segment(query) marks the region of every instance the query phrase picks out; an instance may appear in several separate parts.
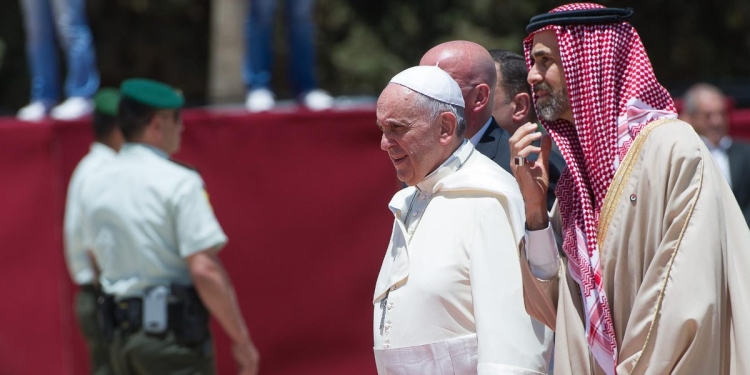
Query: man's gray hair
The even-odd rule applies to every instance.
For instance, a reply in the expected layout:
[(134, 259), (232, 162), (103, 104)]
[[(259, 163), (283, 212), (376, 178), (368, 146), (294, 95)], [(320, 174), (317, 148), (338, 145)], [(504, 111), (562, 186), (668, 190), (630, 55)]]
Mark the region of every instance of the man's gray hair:
[(683, 112), (692, 115), (697, 111), (697, 103), (696, 103), (698, 94), (704, 92), (710, 92), (715, 94), (723, 98), (724, 94), (718, 87), (711, 84), (702, 82), (695, 84), (689, 88), (683, 96)]
[(463, 137), (466, 130), (466, 122), (464, 118), (464, 108), (436, 100), (418, 92), (414, 91), (417, 97), (415, 104), (420, 107), (426, 109), (429, 115), (429, 122), (431, 123), (435, 121), (441, 113), (448, 112), (452, 113), (456, 117), (457, 123), (457, 137)]

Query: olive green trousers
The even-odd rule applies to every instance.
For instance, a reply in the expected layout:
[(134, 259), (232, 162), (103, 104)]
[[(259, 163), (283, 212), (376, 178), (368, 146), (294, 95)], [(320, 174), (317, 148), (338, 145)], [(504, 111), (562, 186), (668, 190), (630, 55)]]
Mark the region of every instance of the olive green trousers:
[(186, 346), (179, 343), (173, 332), (169, 331), (164, 337), (157, 337), (149, 335), (142, 331), (129, 334), (116, 330), (110, 351), (110, 357), (116, 375), (210, 375), (215, 374), (215, 365), (212, 340), (208, 339), (204, 344), (195, 346)]
[(87, 342), (90, 356), (90, 364), (91, 374), (96, 375), (110, 375), (114, 374), (110, 361), (109, 346), (104, 337), (99, 327), (97, 317), (97, 293), (90, 287), (81, 287), (77, 293), (75, 299), (74, 311), (80, 328)]

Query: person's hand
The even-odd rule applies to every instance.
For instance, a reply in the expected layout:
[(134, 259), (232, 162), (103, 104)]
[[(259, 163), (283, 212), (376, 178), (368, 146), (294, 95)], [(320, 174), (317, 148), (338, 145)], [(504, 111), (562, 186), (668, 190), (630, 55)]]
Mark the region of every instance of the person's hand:
[[(539, 230), (547, 227), (549, 220), (546, 203), (547, 191), (549, 186), (548, 165), (551, 146), (551, 139), (537, 131), (537, 123), (526, 123), (517, 130), (509, 140), (511, 160), (511, 169), (519, 185), (525, 203), (527, 226), (527, 230)], [(532, 154), (538, 154), (537, 160), (533, 161), (526, 159)], [(524, 159), (523, 165), (517, 165), (516, 156)], [(531, 143), (541, 138), (540, 148)]]
[(238, 366), (238, 371), (239, 375), (258, 375), (259, 361), (260, 360), (259, 353), (251, 341), (240, 344), (233, 344), (232, 351), (233, 356)]

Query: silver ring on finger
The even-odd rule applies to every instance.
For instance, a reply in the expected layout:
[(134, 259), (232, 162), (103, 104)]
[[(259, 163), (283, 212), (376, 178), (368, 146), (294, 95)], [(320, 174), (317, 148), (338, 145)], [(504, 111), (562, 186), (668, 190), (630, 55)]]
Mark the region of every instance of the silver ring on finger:
[(527, 160), (525, 157), (521, 156), (515, 156), (513, 160), (515, 166), (523, 166), (525, 165)]

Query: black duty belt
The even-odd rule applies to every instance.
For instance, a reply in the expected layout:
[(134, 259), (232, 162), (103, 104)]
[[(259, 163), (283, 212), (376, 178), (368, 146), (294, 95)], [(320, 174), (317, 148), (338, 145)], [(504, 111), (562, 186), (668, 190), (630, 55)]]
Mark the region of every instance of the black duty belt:
[(91, 283), (87, 284), (85, 284), (79, 285), (79, 289), (84, 292), (91, 293), (97, 293), (101, 290), (97, 286)]
[[(202, 344), (210, 335), (208, 324), (209, 314), (193, 287), (179, 286), (171, 286), (167, 307), (167, 330), (160, 334), (147, 333), (152, 336), (165, 337), (171, 330), (183, 342), (190, 345)], [(142, 298), (134, 297), (112, 302), (112, 323), (113, 329), (118, 329), (126, 335), (138, 332), (142, 329), (143, 321), (143, 302)]]
[[(123, 332), (130, 333), (136, 332), (142, 328), (143, 316), (143, 300), (140, 298), (128, 298), (115, 302), (114, 317), (115, 328), (120, 328)], [(183, 301), (169, 302), (167, 306), (168, 322), (168, 329), (175, 329), (177, 324), (180, 320), (183, 307)]]

